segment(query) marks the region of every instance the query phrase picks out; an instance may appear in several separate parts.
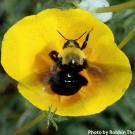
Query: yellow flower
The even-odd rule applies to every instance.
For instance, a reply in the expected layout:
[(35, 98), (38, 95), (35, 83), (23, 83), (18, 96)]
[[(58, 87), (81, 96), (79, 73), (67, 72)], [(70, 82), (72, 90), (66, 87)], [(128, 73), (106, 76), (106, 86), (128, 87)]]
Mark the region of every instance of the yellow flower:
[[(42, 110), (47, 110), (51, 104), (53, 108), (57, 108), (57, 114), (64, 116), (80, 116), (93, 114), (98, 113), (104, 110), (104, 109), (120, 99), (125, 92), (128, 87), (132, 77), (129, 61), (125, 54), (119, 49), (115, 43), (113, 35), (111, 31), (108, 27), (93, 16), (93, 15), (86, 11), (79, 9), (59, 10), (61, 9), (48, 9), (41, 12), (36, 15), (26, 17), (18, 22), (9, 29), (5, 35), (3, 40), (2, 47), (2, 64), (6, 72), (13, 78), (19, 82), (18, 87), (20, 93), (35, 106)], [(67, 96), (59, 95), (52, 91), (50, 87), (49, 82), (44, 81), (45, 77), (53, 76), (54, 74), (52, 71), (56, 64), (50, 57), (49, 54), (51, 51), (55, 50), (60, 53), (64, 49), (62, 48), (66, 40), (57, 32), (60, 31), (62, 35), (69, 39), (76, 39), (85, 32), (87, 33), (91, 30), (88, 42), (86, 47), (83, 51), (85, 55), (87, 60), (90, 64), (90, 68), (82, 71), (81, 73), (88, 81), (88, 85), (81, 87), (79, 91), (73, 95)], [(77, 42), (82, 45), (87, 35), (83, 35)]]

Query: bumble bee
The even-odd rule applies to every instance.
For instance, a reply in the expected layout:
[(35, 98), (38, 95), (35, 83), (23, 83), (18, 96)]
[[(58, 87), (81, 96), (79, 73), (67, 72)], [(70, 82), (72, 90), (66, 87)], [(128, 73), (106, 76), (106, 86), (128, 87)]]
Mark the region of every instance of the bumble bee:
[[(42, 61), (38, 63), (34, 62), (39, 66), (32, 72), (32, 74), (22, 79), (20, 82), (24, 86), (29, 88), (27, 89), (31, 89), (34, 87), (38, 85), (42, 85), (42, 89), (49, 93), (52, 91), (57, 94), (60, 95), (68, 96), (72, 95), (76, 93), (83, 87), (87, 86), (88, 82), (88, 81), (84, 76), (79, 73), (84, 70), (85, 70), (92, 75), (97, 76), (98, 76), (102, 75), (102, 71), (100, 67), (96, 64), (90, 63), (87, 59), (83, 50), (87, 45), (87, 44), (90, 32), (94, 29), (91, 29), (87, 34), (84, 42), (83, 43), (81, 47), (77, 41), (78, 40), (87, 32), (84, 32), (79, 38), (72, 40), (66, 38), (58, 31), (57, 31), (66, 41), (63, 46), (62, 51), (59, 52), (59, 53), (55, 50), (45, 48), (45, 50), (37, 55), (37, 57), (35, 61)], [(55, 64), (50, 66), (46, 61), (47, 59), (47, 55), (54, 63)], [(43, 67), (40, 69), (39, 67)]]
[(88, 38), (89, 40), (89, 35), (90, 31), (86, 36), (85, 40), (82, 45), (81, 47), (77, 41), (77, 40), (81, 38), (86, 32), (82, 34), (79, 38), (72, 40), (66, 38), (58, 31), (59, 34), (66, 40), (67, 40), (64, 45), (62, 51), (58, 53), (57, 51), (53, 50), (49, 53), (50, 58), (54, 61), (59, 69), (59, 71), (54, 74), (54, 75), (50, 77), (49, 82), (51, 86), (51, 89), (56, 93), (60, 95), (72, 95), (79, 91), (81, 88), (82, 87), (87, 85), (88, 81), (85, 77), (80, 74), (80, 72), (87, 68), (88, 66), (86, 57), (83, 51), (83, 49), (87, 46)]

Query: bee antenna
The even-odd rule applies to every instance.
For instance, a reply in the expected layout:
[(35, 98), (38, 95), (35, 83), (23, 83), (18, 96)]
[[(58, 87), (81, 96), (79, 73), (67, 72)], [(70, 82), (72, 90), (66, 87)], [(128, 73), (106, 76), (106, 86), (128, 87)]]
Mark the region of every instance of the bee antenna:
[(81, 36), (74, 40), (79, 40), (82, 36), (86, 34), (86, 32), (84, 32)]
[(60, 31), (57, 30), (57, 31), (65, 40), (69, 40), (63, 36)]

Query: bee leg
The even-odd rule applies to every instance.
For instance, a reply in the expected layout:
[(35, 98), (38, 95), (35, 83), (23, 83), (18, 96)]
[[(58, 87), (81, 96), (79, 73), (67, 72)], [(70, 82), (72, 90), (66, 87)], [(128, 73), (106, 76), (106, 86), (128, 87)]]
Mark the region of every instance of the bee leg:
[(49, 54), (49, 55), (53, 61), (55, 61), (57, 64), (58, 58), (58, 52), (56, 51), (51, 51)]
[(85, 59), (83, 59), (83, 67), (85, 70), (88, 66), (87, 60)]
[(82, 51), (87, 45), (87, 42), (89, 38), (89, 33), (88, 33), (84, 42), (81, 48)]

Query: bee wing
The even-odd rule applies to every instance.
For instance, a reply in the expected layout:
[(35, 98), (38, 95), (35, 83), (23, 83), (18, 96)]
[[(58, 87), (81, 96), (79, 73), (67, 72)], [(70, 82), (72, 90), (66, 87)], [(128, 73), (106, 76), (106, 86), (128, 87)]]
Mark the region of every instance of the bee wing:
[(35, 60), (33, 64), (32, 73), (19, 81), (21, 84), (29, 89), (31, 89), (37, 86), (42, 86), (42, 89), (47, 89), (48, 86), (49, 88), (49, 82), (48, 84), (50, 77), (51, 79), (51, 76), (55, 74), (57, 70), (57, 66), (56, 65), (51, 59), (49, 55), (49, 54), (51, 51), (52, 50), (49, 45), (46, 47), (40, 52), (36, 55)]
[(89, 62), (88, 65), (87, 69), (88, 73), (89, 73), (95, 76), (100, 75), (104, 72), (103, 71), (101, 67), (101, 66), (98, 65), (94, 63)]
[(56, 75), (57, 67), (58, 66), (54, 65), (50, 67), (49, 66), (48, 70), (47, 70), (43, 72), (44, 71), (39, 72), (41, 71), (31, 73), (31, 74), (19, 81), (19, 83), (28, 89), (32, 89), (31, 90), (34, 88), (39, 86), (40, 89), (45, 90), (50, 90), (49, 78), (50, 79), (55, 73)]
[(101, 78), (106, 76), (110, 74), (123, 73), (123, 72), (126, 73), (130, 73), (130, 68), (122, 65), (117, 65), (107, 64), (103, 64), (91, 62), (88, 62), (87, 71), (88, 75), (92, 76), (96, 78)]

